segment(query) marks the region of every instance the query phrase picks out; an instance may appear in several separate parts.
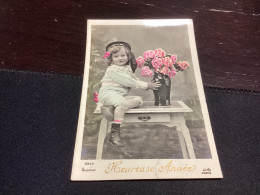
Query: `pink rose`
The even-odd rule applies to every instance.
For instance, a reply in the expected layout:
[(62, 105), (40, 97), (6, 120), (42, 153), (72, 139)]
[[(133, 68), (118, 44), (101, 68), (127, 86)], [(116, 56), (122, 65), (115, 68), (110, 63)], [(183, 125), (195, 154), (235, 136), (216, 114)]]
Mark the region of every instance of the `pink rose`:
[(173, 64), (167, 68), (171, 69), (170, 70), (174, 69), (174, 65)]
[(186, 61), (180, 61), (177, 63), (181, 70), (184, 70), (188, 68), (189, 67), (189, 63)]
[(173, 62), (170, 57), (166, 57), (161, 60), (163, 60), (163, 64), (167, 67), (170, 67), (173, 63)]
[(153, 76), (153, 72), (149, 69), (150, 68), (146, 66), (144, 67), (143, 67), (141, 71), (141, 75), (144, 77), (149, 77)]
[(172, 71), (171, 69), (168, 73), (168, 75), (170, 78), (176, 75), (176, 71), (172, 69)]
[(165, 51), (159, 48), (154, 51), (155, 53), (155, 57), (160, 57), (161, 58), (165, 56)]
[(161, 67), (163, 64), (163, 60), (160, 58), (155, 57), (152, 61), (152, 64), (155, 69), (161, 68)]
[(144, 65), (145, 61), (145, 59), (141, 56), (139, 56), (136, 60), (136, 61), (138, 68), (140, 68)]
[(168, 66), (167, 68), (166, 66), (162, 68), (159, 72), (165, 74), (163, 75), (167, 75), (169, 71)]
[(154, 58), (155, 56), (155, 54), (153, 50), (149, 50), (145, 52), (144, 52), (143, 56), (145, 59)]
[(170, 57), (173, 63), (174, 64), (177, 60), (177, 55), (176, 54), (172, 54), (174, 55), (170, 55), (172, 56)]

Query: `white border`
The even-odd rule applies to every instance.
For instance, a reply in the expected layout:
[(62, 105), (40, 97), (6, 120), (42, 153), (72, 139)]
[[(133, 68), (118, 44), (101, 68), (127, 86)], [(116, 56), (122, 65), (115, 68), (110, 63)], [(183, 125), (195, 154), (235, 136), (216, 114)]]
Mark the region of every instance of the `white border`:
[[(169, 19), (165, 20), (157, 19), (152, 19), (148, 20), (87, 20), (87, 41), (84, 76), (80, 109), (75, 147), (74, 152), (71, 180), (76, 181), (107, 180), (115, 180), (146, 179), (183, 179), (190, 178), (188, 179), (203, 178), (223, 178), (216, 149), (208, 112), (204, 92), (198, 60), (194, 34), (193, 23), (191, 19)], [(192, 62), (194, 68), (194, 72), (203, 116), (210, 149), (212, 155), (212, 159), (146, 159), (142, 160), (138, 159), (128, 160), (121, 159), (109, 160), (81, 160), (81, 153), (83, 141), (85, 114), (87, 95), (90, 58), (91, 38), (91, 25), (137, 25), (160, 26), (173, 26), (182, 25), (187, 24), (188, 28), (189, 41), (191, 50)], [(162, 171), (164, 166), (169, 165), (176, 167), (196, 167), (195, 170), (183, 172), (165, 170), (165, 172)], [(125, 173), (123, 172), (116, 172), (119, 167), (132, 167), (132, 172)], [(97, 170), (93, 172), (82, 171), (86, 162), (92, 165), (87, 165), (88, 168)], [(139, 172), (134, 167), (140, 167), (145, 166), (148, 172)], [(202, 174), (203, 168), (211, 168), (211, 174)], [(110, 170), (112, 163), (117, 165), (115, 169), (111, 169), (111, 172), (106, 173), (106, 170)], [(150, 173), (149, 168), (155, 167), (153, 172), (150, 168)]]

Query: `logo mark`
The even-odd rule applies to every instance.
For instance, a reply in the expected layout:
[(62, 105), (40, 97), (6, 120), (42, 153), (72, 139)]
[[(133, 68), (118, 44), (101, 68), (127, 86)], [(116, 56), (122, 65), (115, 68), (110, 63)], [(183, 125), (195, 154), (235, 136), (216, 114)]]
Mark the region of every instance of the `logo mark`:
[(202, 174), (211, 174), (211, 169), (209, 168), (205, 168), (204, 170), (203, 168)]

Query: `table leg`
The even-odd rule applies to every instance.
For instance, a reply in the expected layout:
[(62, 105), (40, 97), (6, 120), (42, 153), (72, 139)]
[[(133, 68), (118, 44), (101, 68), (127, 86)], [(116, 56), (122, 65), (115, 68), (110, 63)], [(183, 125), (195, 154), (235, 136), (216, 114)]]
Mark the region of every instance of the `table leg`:
[(105, 138), (107, 133), (108, 128), (108, 124), (109, 125), (107, 120), (106, 118), (102, 116), (102, 119), (100, 125), (99, 133), (98, 138), (97, 149), (96, 158), (97, 160), (101, 160), (102, 158), (103, 147)]
[(168, 127), (172, 127), (171, 128), (176, 126), (176, 129), (177, 131), (180, 144), (183, 156), (184, 159), (188, 159), (188, 155), (186, 145), (185, 139), (182, 132), (181, 127), (178, 120), (178, 122), (175, 121), (175, 123), (171, 123), (167, 124)]
[(190, 135), (189, 129), (187, 128), (183, 114), (184, 113), (178, 113), (178, 117), (180, 124), (178, 128), (180, 128), (181, 133), (182, 132), (184, 139), (186, 143), (187, 148), (190, 160), (191, 159), (196, 159), (196, 158), (193, 146)]
[(177, 130), (180, 143), (183, 156), (184, 159), (188, 159), (188, 155), (186, 146), (185, 139), (183, 135), (182, 131), (180, 131), (178, 126), (177, 125)]

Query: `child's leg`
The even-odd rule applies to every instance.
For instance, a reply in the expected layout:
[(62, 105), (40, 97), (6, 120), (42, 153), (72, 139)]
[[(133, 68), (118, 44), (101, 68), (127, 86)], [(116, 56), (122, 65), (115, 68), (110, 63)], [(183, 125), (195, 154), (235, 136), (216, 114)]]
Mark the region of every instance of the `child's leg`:
[(125, 112), (128, 110), (120, 107), (116, 107), (114, 113), (114, 119), (113, 123), (122, 124), (122, 122), (124, 118)]
[(113, 122), (121, 124), (124, 118), (125, 113), (128, 109), (135, 108), (141, 105), (142, 103), (142, 99), (139, 97), (135, 97), (131, 99), (127, 99), (125, 105), (128, 105), (124, 107), (126, 108), (123, 108), (119, 106), (115, 108), (114, 115), (114, 120)]
[(104, 114), (109, 121), (113, 120), (111, 117), (115, 118), (114, 119), (114, 121), (113, 122), (121, 124), (124, 118), (124, 115), (127, 110), (133, 108), (135, 108), (141, 105), (141, 104), (140, 100), (136, 99), (130, 99), (126, 101), (126, 103), (128, 108), (116, 107), (116, 108), (112, 106), (108, 106), (102, 107), (102, 111), (101, 109), (102, 114)]
[(111, 131), (109, 141), (112, 145), (120, 147), (126, 146), (125, 145), (122, 141), (120, 137), (120, 125), (121, 125), (124, 118), (124, 115), (127, 109), (122, 108), (122, 107), (119, 106), (115, 108), (114, 115), (114, 119), (111, 124)]
[(129, 109), (137, 107), (141, 105), (142, 103), (142, 98), (137, 96), (138, 97), (127, 98), (118, 106), (115, 108), (114, 113), (114, 119), (112, 122), (111, 127), (111, 131), (109, 141), (112, 144), (119, 147), (123, 147), (124, 145), (125, 144), (121, 141), (120, 134), (120, 126), (122, 123), (124, 119), (125, 112)]
[(143, 104), (143, 101), (141, 97), (136, 96), (136, 97), (131, 98), (133, 99), (128, 99), (127, 101), (128, 107), (129, 109), (138, 107)]
[(115, 108), (114, 115), (114, 119), (112, 122), (111, 126), (111, 130), (109, 142), (114, 145), (116, 146), (123, 147), (124, 145), (125, 144), (121, 141), (120, 134), (120, 126), (122, 123), (123, 122), (125, 113), (128, 109), (129, 108), (133, 108), (139, 106), (141, 102), (135, 99), (130, 99), (132, 100), (127, 100), (126, 102), (128, 106), (128, 108), (125, 107), (124, 108), (119, 106)]

